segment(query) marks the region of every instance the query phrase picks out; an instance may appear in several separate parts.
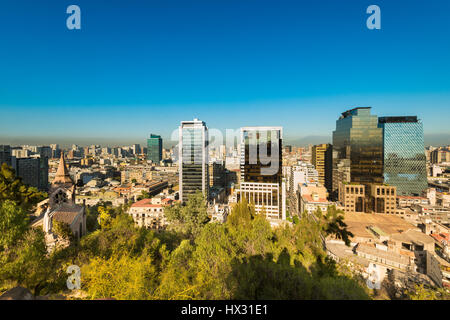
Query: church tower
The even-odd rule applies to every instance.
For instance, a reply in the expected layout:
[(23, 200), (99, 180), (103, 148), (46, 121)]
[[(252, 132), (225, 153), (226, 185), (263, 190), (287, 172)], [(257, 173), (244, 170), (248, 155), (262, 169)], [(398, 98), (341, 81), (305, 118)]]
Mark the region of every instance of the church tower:
[(75, 204), (75, 184), (70, 176), (65, 160), (63, 151), (61, 152), (61, 156), (58, 168), (54, 179), (50, 188), (49, 197), (50, 195), (50, 207), (53, 208), (64, 203), (71, 204)]

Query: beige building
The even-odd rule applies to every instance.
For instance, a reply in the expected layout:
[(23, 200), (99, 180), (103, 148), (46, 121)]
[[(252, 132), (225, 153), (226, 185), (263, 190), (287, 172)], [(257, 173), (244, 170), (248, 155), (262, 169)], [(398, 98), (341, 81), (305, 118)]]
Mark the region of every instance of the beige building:
[(376, 213), (395, 214), (397, 209), (396, 196), (396, 187), (383, 185), (379, 185), (371, 184), (369, 190), (367, 190), (367, 186), (360, 184), (356, 184), (340, 183), (338, 191), (339, 201), (345, 212), (353, 212), (360, 213), (364, 212), (369, 213)]
[(446, 162), (450, 162), (450, 150), (444, 149), (435, 149), (437, 150), (433, 150), (430, 154), (430, 162), (434, 164), (438, 164)]
[(332, 190), (332, 148), (331, 144), (319, 144), (321, 145), (316, 145), (312, 147), (312, 157), (311, 161), (317, 171), (318, 175), (318, 180), (320, 184), (326, 187), (329, 192), (333, 191)]
[(371, 194), (370, 192), (371, 199), (371, 203), (367, 211), (376, 213), (395, 214), (397, 205), (396, 204), (396, 187), (391, 186), (379, 185), (371, 185)]
[(128, 212), (128, 214), (132, 217), (134, 221), (136, 226), (140, 227), (144, 227), (148, 229), (162, 229), (166, 227), (168, 223), (167, 222), (164, 213), (164, 208), (172, 204), (172, 200), (168, 199), (164, 199), (160, 197), (155, 197), (151, 199), (144, 199), (132, 204)]
[(348, 212), (363, 213), (365, 208), (365, 186), (357, 184), (346, 184), (340, 183), (338, 192), (339, 196), (339, 201), (344, 210), (344, 212)]

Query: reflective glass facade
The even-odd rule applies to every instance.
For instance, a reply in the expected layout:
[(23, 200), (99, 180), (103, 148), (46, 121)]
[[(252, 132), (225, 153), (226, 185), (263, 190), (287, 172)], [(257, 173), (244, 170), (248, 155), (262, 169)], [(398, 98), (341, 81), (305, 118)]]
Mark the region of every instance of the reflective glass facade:
[(245, 182), (250, 182), (281, 183), (282, 169), (282, 146), (281, 129), (269, 127), (268, 128), (260, 127), (252, 128), (249, 127), (241, 129), (242, 140), (241, 144), (242, 152), (241, 157), (243, 157), (241, 165), (241, 180)]
[(208, 134), (206, 126), (204, 122), (196, 120), (192, 121), (183, 121), (180, 128), (180, 143), (179, 147), (180, 161), (180, 197), (181, 201), (186, 201), (188, 196), (198, 191), (202, 191), (207, 198), (208, 194), (209, 181), (208, 172), (208, 160), (207, 156)]
[(241, 130), (241, 179), (240, 190), (238, 193), (238, 200), (242, 199), (243, 197), (254, 204), (256, 212), (261, 213), (263, 209), (267, 217), (279, 219), (282, 209), (282, 127), (243, 127)]
[(147, 139), (147, 160), (151, 160), (154, 163), (159, 164), (162, 159), (162, 140), (161, 136), (157, 135), (151, 134), (149, 139)]
[(397, 195), (412, 196), (420, 196), (424, 190), (426, 190), (428, 185), (427, 181), (426, 162), (424, 143), (423, 124), (415, 116), (411, 117), (379, 117), (379, 127), (383, 129), (383, 156), (384, 160), (383, 171), (384, 179), (385, 183), (397, 187)]
[[(379, 184), (383, 184), (382, 129), (378, 127), (378, 117), (370, 113), (370, 107), (357, 108), (344, 112), (336, 122), (336, 129), (333, 133), (333, 197), (337, 199), (338, 186), (339, 182), (355, 183), (364, 185)], [(345, 172), (349, 172), (347, 179), (351, 181), (335, 181), (340, 176), (345, 178)]]

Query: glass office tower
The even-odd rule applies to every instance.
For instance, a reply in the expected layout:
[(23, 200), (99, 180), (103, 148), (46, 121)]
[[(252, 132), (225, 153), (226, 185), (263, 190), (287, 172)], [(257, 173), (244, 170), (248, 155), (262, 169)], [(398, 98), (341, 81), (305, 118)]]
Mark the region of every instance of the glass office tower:
[(258, 182), (275, 183), (280, 184), (282, 175), (282, 127), (245, 127), (241, 129), (241, 158), (244, 157), (241, 162), (241, 181), (248, 182)]
[(241, 150), (241, 179), (239, 187), (237, 191), (238, 196), (238, 200), (244, 199), (254, 204), (256, 213), (260, 213), (265, 212), (267, 218), (274, 219), (286, 219), (286, 204), (285, 184), (282, 180), (282, 127), (243, 127), (241, 130), (241, 138), (240, 142)]
[(208, 131), (205, 122), (195, 119), (192, 121), (182, 121), (179, 130), (179, 189), (180, 199), (182, 202), (186, 201), (189, 196), (200, 190), (208, 200), (209, 192), (208, 147)]
[[(371, 107), (359, 107), (344, 112), (336, 122), (336, 129), (333, 134), (333, 198), (338, 199), (338, 193), (339, 183), (354, 183), (368, 186), (372, 184), (383, 184), (382, 129), (378, 127), (378, 117), (371, 114)], [(350, 181), (339, 181), (338, 177), (344, 179)]]
[(153, 162), (151, 163), (159, 164), (162, 159), (162, 140), (161, 136), (153, 134), (150, 134), (150, 138), (148, 139), (147, 140), (147, 160), (151, 160)]
[(384, 161), (383, 168), (383, 174), (385, 183), (397, 187), (397, 195), (412, 196), (421, 196), (428, 186), (427, 180), (426, 161), (424, 142), (423, 126), (420, 120), (415, 116), (409, 116), (405, 117), (379, 117), (379, 126), (383, 131), (383, 157)]

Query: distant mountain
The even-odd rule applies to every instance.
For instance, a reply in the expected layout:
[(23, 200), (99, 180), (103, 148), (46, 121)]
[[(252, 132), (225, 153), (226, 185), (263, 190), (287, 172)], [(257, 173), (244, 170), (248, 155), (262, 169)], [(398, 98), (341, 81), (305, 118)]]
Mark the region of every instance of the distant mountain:
[[(310, 144), (314, 145), (324, 143), (331, 143), (332, 139), (331, 135), (327, 136), (307, 136), (299, 138), (292, 138), (286, 137), (283, 142), (283, 145), (290, 145), (300, 147), (307, 146)], [(444, 133), (442, 134), (425, 134), (424, 138), (425, 140), (425, 147), (430, 145), (435, 146), (445, 146), (450, 145), (450, 133)]]
[(430, 146), (428, 145), (435, 146), (445, 146), (450, 145), (450, 133), (444, 133), (442, 134), (425, 134), (424, 136), (425, 142), (425, 146)]
[(302, 147), (307, 146), (310, 144), (314, 145), (318, 144), (327, 143), (331, 143), (331, 135), (329, 136), (307, 136), (299, 138), (293, 138), (286, 137), (283, 142), (283, 145), (290, 145), (298, 147)]

